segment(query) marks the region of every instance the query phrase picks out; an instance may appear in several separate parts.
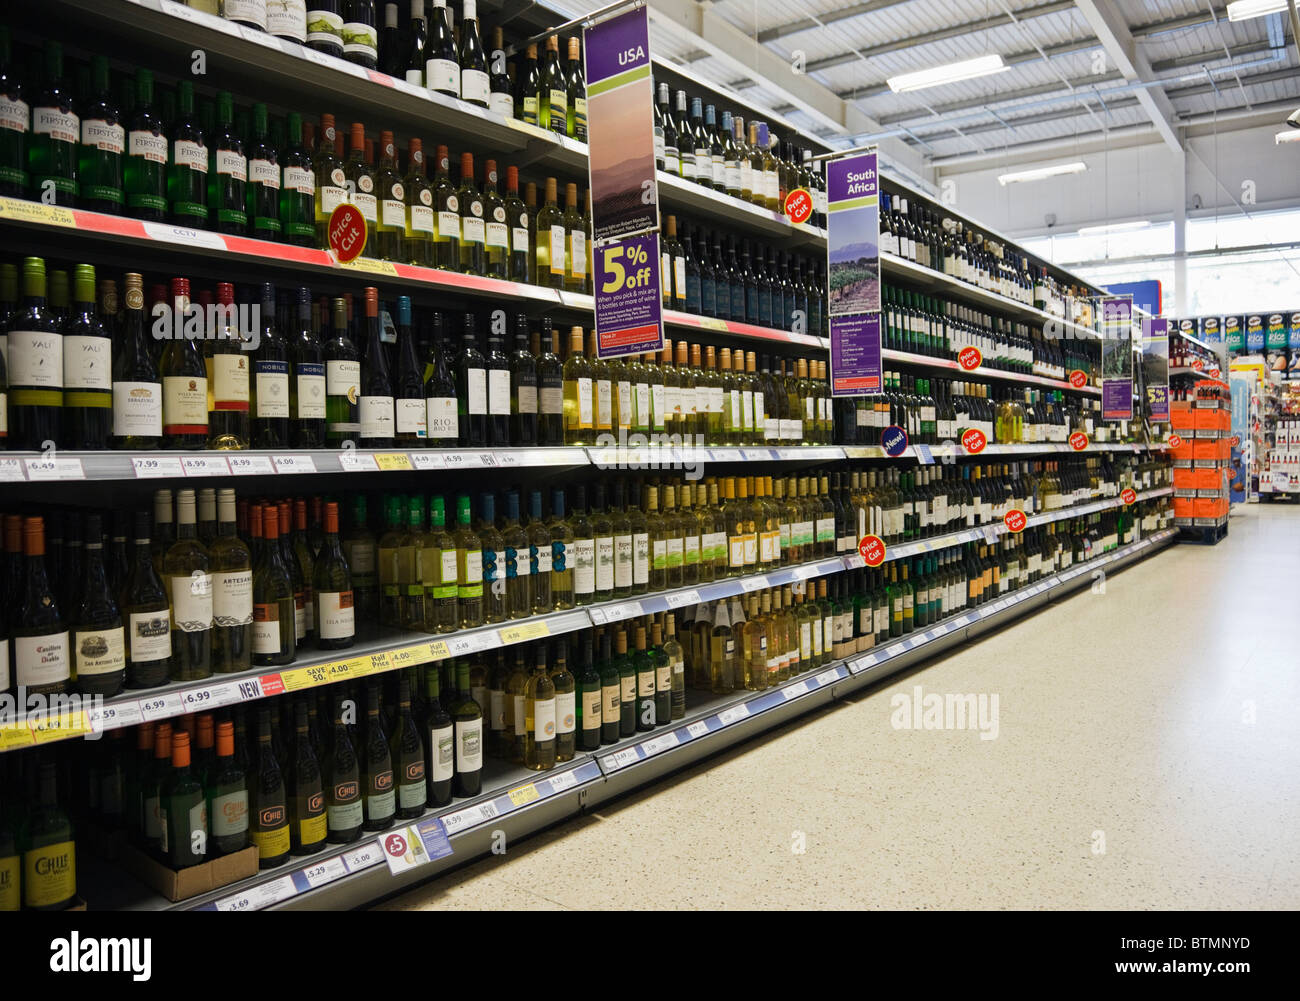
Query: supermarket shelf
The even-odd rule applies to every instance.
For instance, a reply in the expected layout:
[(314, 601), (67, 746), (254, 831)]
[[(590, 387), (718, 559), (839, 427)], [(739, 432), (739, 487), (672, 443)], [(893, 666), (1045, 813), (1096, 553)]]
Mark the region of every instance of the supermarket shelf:
[[(706, 330), (749, 339), (775, 341), (821, 348), (826, 348), (828, 342), (821, 337), (709, 317), (668, 309), (663, 315), (665, 324), (671, 327)], [(566, 300), (573, 297), (566, 295)]]
[[(934, 445), (910, 445), (898, 458), (914, 458), (926, 465), (952, 458), (977, 460), (985, 456), (1005, 455), (1078, 454), (1068, 443), (1033, 443), (989, 444), (979, 452), (969, 456), (957, 442), (947, 442)], [(1167, 450), (1167, 444), (1090, 442), (1084, 452), (1122, 452), (1135, 453)], [(881, 446), (844, 446), (844, 453), (848, 459), (885, 459), (890, 458)]]
[(1196, 369), (1192, 367), (1171, 367), (1169, 370), (1170, 377), (1181, 376), (1195, 377), (1211, 381), (1222, 382), (1222, 380), (1210, 375), (1209, 371), (1205, 370)]
[(1170, 336), (1179, 336), (1188, 342), (1201, 348), (1206, 351), (1216, 355), (1219, 353), (1216, 347), (1207, 343), (1170, 325), (1169, 332)]
[(1016, 319), (1053, 331), (1057, 338), (1096, 339), (1100, 336), (1092, 329), (1050, 314), (1044, 311), (914, 263), (892, 254), (882, 252), (880, 256), (882, 277), (902, 279), (930, 291), (959, 298), (1007, 314)]
[[(403, 821), (350, 846), (336, 846), (199, 897), (173, 904), (124, 874), (99, 872), (83, 880), (90, 903), (97, 909), (200, 910), (312, 909), (342, 910), (361, 906), (410, 887), (490, 852), (497, 831), (511, 841), (576, 815), (710, 755), (877, 682), (986, 630), (992, 630), (1088, 583), (1096, 567), (1118, 568), (1159, 551), (1177, 533), (1169, 529), (1043, 580), (999, 600), (955, 616), (885, 646), (805, 672), (775, 689), (701, 698), (676, 725), (633, 737), (591, 753), (581, 753), (571, 762), (543, 775), (493, 761), (487, 761), (483, 795), (426, 812), (421, 820)], [(445, 835), (450, 852), (417, 867), (393, 874), (385, 863), (381, 842), (392, 831), (423, 824), (435, 842)]]
[[(824, 248), (826, 244), (826, 231), (804, 224), (792, 223), (784, 214), (752, 204), (663, 171), (657, 171), (660, 202), (675, 206), (682, 206), (696, 216), (704, 216), (711, 221), (731, 225), (742, 224), (749, 231), (784, 241), (786, 247), (797, 246)], [(661, 203), (661, 215), (669, 214), (664, 211)]]
[(590, 463), (602, 469), (667, 469), (699, 466), (707, 462), (820, 462), (844, 460), (845, 452), (841, 447), (812, 445), (771, 447), (757, 446), (731, 447), (667, 446), (648, 445), (643, 447), (591, 446), (586, 449)]
[(885, 361), (923, 366), (929, 368), (962, 373), (973, 378), (988, 379), (1040, 386), (1086, 395), (1101, 396), (1101, 389), (1094, 387), (1076, 388), (1067, 381), (1034, 375), (1005, 371), (983, 366), (972, 371), (964, 369), (957, 361), (895, 350), (886, 348), (882, 350), (882, 356)]
[[(129, 44), (133, 60), (145, 65), (176, 65), (178, 58), (187, 66), (194, 48), (205, 51), (212, 72), (219, 67), (224, 87), (237, 93), (273, 95), (276, 102), (292, 108), (325, 110), (335, 113), (341, 128), (353, 120), (365, 121), (371, 127), (396, 127), (405, 134), (423, 135), (430, 155), (434, 141), (496, 157), (508, 156), (521, 165), (539, 164), (585, 176), (587, 171), (586, 145), (515, 120), (509, 120), (470, 103), (439, 94), (257, 30), (246, 28), (167, 0), (53, 0), (54, 11), (65, 14), (86, 32), (97, 33), (103, 39)], [(148, 58), (139, 50), (143, 44), (152, 48)]]

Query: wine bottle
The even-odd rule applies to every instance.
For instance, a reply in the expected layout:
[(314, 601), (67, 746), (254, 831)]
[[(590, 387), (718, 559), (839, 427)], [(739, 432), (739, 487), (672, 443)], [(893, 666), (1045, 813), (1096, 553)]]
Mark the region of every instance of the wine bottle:
[(583, 219), (579, 211), (577, 185), (571, 183), (566, 185), (566, 206), (561, 218), (561, 222), (565, 233), (565, 257), (564, 290), (582, 293), (588, 293), (588, 282), (586, 234)]
[(47, 40), (44, 44), (44, 80), (32, 103), (32, 130), (28, 142), (28, 164), (31, 192), (48, 204), (72, 206), (80, 193), (77, 182), (78, 142), (81, 136), (80, 119), (75, 110), (71, 89), (63, 77), (63, 49), (60, 43)]
[(302, 449), (320, 448), (325, 446), (326, 404), (327, 397), (324, 352), (313, 328), (311, 294), (309, 289), (301, 286), (297, 291), (296, 315), (297, 321), (296, 331), (288, 346), (291, 376), (288, 380), (289, 410), (291, 417), (289, 440), (291, 447)]
[(63, 374), (64, 396), (62, 445), (76, 449), (102, 449), (107, 447), (112, 421), (112, 390), (111, 333), (99, 318), (95, 300), (95, 271), (92, 265), (78, 264), (74, 273), (74, 307), (63, 333)]
[(265, 283), (261, 286), (260, 307), (260, 328), (257, 347), (253, 360), (254, 379), (252, 387), (252, 418), (251, 443), (254, 448), (273, 449), (287, 447), (291, 440), (290, 425), (291, 403), (290, 376), (290, 347), (276, 324), (275, 291), (273, 284)]
[(329, 248), (329, 220), (334, 210), (340, 205), (348, 201), (347, 177), (343, 161), (335, 151), (338, 138), (335, 116), (327, 113), (320, 116), (319, 143), (313, 161), (315, 185), (314, 217), (316, 247)]
[(131, 566), (122, 591), (119, 603), (126, 629), (125, 634), (126, 686), (133, 689), (153, 687), (166, 683), (171, 669), (172, 651), (169, 606), (166, 589), (154, 566), (150, 548), (150, 520), (147, 511), (137, 511), (134, 516), (134, 546)]
[(45, 263), (41, 258), (28, 257), (23, 260), (23, 302), (7, 325), (10, 446), (21, 450), (40, 451), (48, 447), (47, 442), (60, 443), (60, 427), (64, 402), (64, 342), (58, 321), (48, 305)]
[(377, 288), (368, 286), (365, 290), (365, 302), (367, 330), (365, 352), (361, 362), (360, 379), (360, 444), (365, 447), (382, 448), (392, 447), (395, 430), (393, 388), (385, 350), (381, 338)]
[(112, 353), (112, 431), (114, 447), (120, 449), (145, 450), (158, 448), (162, 434), (162, 387), (145, 330), (142, 278), (139, 273), (127, 273), (124, 278), (125, 312), (117, 350)]
[(192, 771), (190, 737), (184, 729), (173, 734), (170, 769), (161, 786), (159, 802), (160, 849), (163, 859), (170, 868), (178, 870), (202, 863), (206, 859), (208, 838), (208, 821), (202, 784)]
[(308, 707), (305, 697), (299, 697), (294, 704), (294, 747), (288, 779), (287, 798), (290, 806), (291, 820), (290, 831), (291, 853), (297, 855), (311, 854), (325, 847), (328, 826), (322, 768), (308, 731)]
[(250, 235), (263, 240), (279, 240), (282, 232), (280, 213), (282, 174), (278, 150), (269, 139), (268, 111), (266, 105), (260, 102), (253, 105), (252, 131), (246, 146), (247, 168), (247, 216)]
[(537, 359), (538, 399), (538, 445), (561, 445), (565, 443), (563, 365), (558, 355), (558, 335), (553, 329), (550, 317), (546, 316), (542, 322), (542, 332), (537, 340), (534, 354)]
[(346, 60), (369, 69), (376, 69), (378, 65), (378, 42), (376, 9), (375, 0), (346, 0), (346, 19), (342, 26), (342, 40), (343, 56)]
[(485, 177), (482, 201), (485, 226), (485, 275), (504, 280), (510, 279), (510, 230), (505, 202), (498, 192), (498, 178), (496, 161), (490, 159), (485, 162)]
[(538, 93), (538, 126), (560, 135), (567, 135), (567, 116), (568, 82), (560, 61), (558, 36), (552, 35), (546, 39), (546, 48)]
[(461, 238), (461, 224), (460, 201), (449, 177), (449, 158), (446, 146), (439, 145), (436, 154), (434, 199), (437, 227), (434, 243), (434, 267), (450, 271), (459, 271), (461, 266), (460, 246)]
[(507, 69), (507, 61), (501, 26), (494, 26), (491, 35), (491, 50), (487, 56), (490, 86), (489, 105), (490, 110), (508, 120), (515, 118), (515, 105), (512, 89), (512, 84)]
[(325, 760), (324, 777), (328, 842), (337, 844), (351, 842), (360, 836), (364, 820), (364, 809), (361, 791), (361, 771), (349, 728), (345, 721), (348, 702), (340, 691), (333, 696), (332, 714), (333, 734), (328, 755)]
[(432, 18), (429, 27), (429, 35), (425, 50), (425, 85), (431, 91), (443, 93), (459, 98), (461, 77), (455, 41), (449, 22), (446, 0), (433, 0)]
[(443, 335), (442, 316), (440, 312), (434, 314), (434, 336), (430, 342), (430, 361), (426, 364), (424, 389), (428, 440), (431, 445), (446, 446), (455, 444), (460, 436), (456, 381), (452, 371), (451, 351)]
[(338, 504), (332, 501), (325, 504), (323, 544), (315, 565), (313, 579), (314, 619), (317, 632), (317, 645), (322, 649), (340, 649), (352, 646), (355, 635), (354, 600), (351, 575), (339, 541)]
[(453, 722), (441, 703), (440, 696), (440, 668), (436, 665), (428, 665), (425, 669), (426, 693), (426, 715), (424, 720), (425, 744), (427, 752), (426, 772), (428, 805), (436, 807), (443, 806), (451, 801), (454, 772), (454, 750), (455, 740)]
[(474, 177), (473, 154), (466, 152), (461, 154), (460, 185), (456, 193), (460, 217), (459, 270), (463, 273), (473, 275), (487, 275), (486, 231), (483, 199), (476, 187)]
[(425, 65), (425, 50), (429, 34), (425, 13), (425, 0), (411, 0), (409, 25), (407, 35), (406, 53), (402, 68), (406, 82), (417, 87), (424, 87)]
[(348, 190), (348, 201), (358, 209), (364, 219), (367, 233), (362, 253), (369, 257), (379, 257), (377, 243), (378, 205), (375, 171), (366, 156), (366, 141), (363, 123), (353, 122), (351, 126), (348, 158), (343, 167)]
[(505, 224), (507, 228), (508, 252), (506, 278), (516, 282), (529, 283), (533, 281), (533, 257), (530, 239), (530, 221), (527, 207), (519, 197), (518, 168), (512, 165), (506, 168), (506, 191), (504, 201)]
[(251, 843), (258, 848), (260, 869), (274, 868), (288, 860), (291, 849), (291, 840), (286, 789), (282, 770), (272, 746), (271, 711), (266, 708), (259, 708), (256, 715), (256, 759), (254, 763), (255, 773), (250, 779), (250, 814), (249, 835)]
[(399, 8), (397, 3), (385, 3), (383, 6), (384, 22), (378, 38), (378, 66), (380, 71), (391, 77), (402, 78), (404, 69), (404, 57), (401, 41), (402, 36), (398, 23)]
[(602, 716), (602, 681), (593, 661), (593, 639), (591, 631), (583, 632), (580, 642), (578, 667), (574, 679), (576, 715), (576, 747), (584, 751), (595, 751), (601, 746)]
[(410, 685), (404, 672), (398, 679), (398, 706), (393, 734), (390, 739), (389, 749), (397, 784), (397, 803), (396, 814), (399, 819), (415, 819), (423, 814), (428, 798), (425, 771), (425, 751), (420, 732), (412, 715)]
[(422, 140), (413, 137), (408, 144), (408, 173), (404, 185), (406, 205), (406, 224), (404, 244), (407, 262), (417, 266), (434, 267), (433, 247), (436, 228), (434, 209), (434, 192), (427, 179)]
[(209, 402), (207, 448), (217, 450), (239, 450), (249, 448), (250, 361), (249, 352), (245, 351), (245, 333), (239, 329), (239, 318), (234, 303), (234, 285), (220, 281), (217, 285), (217, 297), (221, 319), (216, 336), (206, 342), (205, 364), (211, 395)]
[(187, 79), (178, 83), (176, 91), (177, 115), (170, 128), (172, 138), (170, 162), (166, 171), (166, 192), (172, 220), (179, 225), (202, 228), (207, 228), (209, 215), (208, 209), (207, 180), (209, 157), (204, 131), (195, 112), (193, 83)]
[(485, 108), (489, 107), (490, 82), (487, 70), (487, 64), (478, 26), (475, 0), (462, 0), (462, 14), (460, 28), (459, 66), (460, 70), (460, 95), (461, 99)]
[(456, 391), (458, 414), (458, 444), (467, 447), (479, 447), (487, 444), (488, 400), (486, 361), (477, 346), (477, 325), (475, 315), (470, 312), (465, 312), (461, 349), (456, 358)]
[(407, 259), (404, 243), (407, 221), (407, 212), (404, 187), (401, 176), (397, 171), (395, 142), (391, 131), (382, 131), (380, 137), (379, 148), (380, 158), (375, 180), (378, 201), (377, 240), (375, 256), (388, 261), (403, 261)]
[(380, 686), (373, 680), (366, 685), (366, 721), (361, 764), (365, 830), (381, 830), (390, 825), (396, 811), (393, 764), (380, 713)]
[[(574, 758), (577, 738), (576, 682), (574, 676), (568, 669), (566, 652), (567, 640), (556, 641), (551, 661), (550, 676), (554, 692), (555, 710), (556, 762), (570, 761)], [(539, 642), (539, 660), (545, 657), (546, 642)]]
[(590, 445), (594, 443), (594, 430), (593, 375), (591, 365), (583, 353), (583, 329), (576, 325), (570, 331), (569, 355), (563, 365), (563, 413), (566, 444)]
[[(11, 39), (8, 26), (0, 27), (0, 110), (0, 164), (0, 196), (22, 198), (27, 197), (27, 149), (30, 125), (30, 110), (24, 97), (29, 96), (21, 75), (12, 61)], [(16, 881), (9, 889), (16, 907), (20, 894)]]
[(425, 631), (440, 633), (451, 632), (459, 627), (458, 597), (458, 564), (456, 542), (446, 527), (445, 501), (443, 497), (435, 496), (430, 499), (429, 510), (430, 529), (426, 543), (425, 600), (426, 614)]
[(488, 444), (503, 446), (512, 445), (511, 418), (512, 403), (510, 362), (504, 352), (504, 311), (493, 314), (488, 327), (488, 351), (484, 360), (488, 396), (487, 433), (486, 439)]
[(293, 581), (284, 562), (279, 530), (279, 513), (277, 505), (269, 504), (262, 509), (262, 546), (257, 565), (253, 571), (252, 589), (253, 605), (252, 660), (255, 666), (283, 665), (292, 662), (296, 651), (295, 599)]
[(567, 40), (568, 66), (566, 76), (566, 134), (570, 137), (585, 143), (588, 139), (586, 88), (579, 38), (571, 35)]
[(411, 302), (408, 296), (400, 296), (397, 301), (397, 343), (396, 347), (397, 369), (393, 381), (395, 442), (400, 445), (423, 447), (427, 442), (427, 410), (423, 377), (418, 364), (414, 332), (411, 321)]
[(22, 856), (23, 903), (27, 909), (42, 911), (62, 910), (72, 906), (77, 898), (74, 829), (66, 813), (58, 804), (57, 785), (57, 765), (51, 761), (43, 761), (36, 768), (36, 796), (30, 806), (19, 833), (18, 841)]
[(324, 345), (325, 371), (326, 442), (329, 447), (342, 448), (357, 444), (360, 434), (360, 363), (358, 353), (348, 333), (346, 300), (335, 297), (332, 306), (331, 336)]
[(247, 202), (247, 162), (243, 139), (234, 128), (233, 96), (227, 91), (220, 91), (217, 96), (215, 131), (209, 137), (208, 203), (211, 219), (217, 232), (244, 235), (248, 225)]
[(207, 772), (205, 784), (205, 796), (209, 828), (208, 853), (214, 858), (242, 851), (249, 844), (249, 803), (247, 774), (235, 756), (234, 722), (228, 720), (217, 722), (215, 736), (215, 760)]
[(517, 65), (516, 79), (517, 93), (516, 105), (520, 112), (520, 118), (524, 123), (539, 126), (539, 98), (541, 83), (541, 71), (538, 60), (537, 45), (533, 43), (526, 46), (522, 60)]
[(126, 675), (125, 642), (122, 621), (117, 602), (110, 592), (104, 564), (102, 522), (100, 514), (86, 515), (83, 566), (84, 584), (80, 604), (71, 615), (75, 686), (77, 691), (91, 695), (112, 696), (122, 689)]
[(461, 660), (457, 665), (457, 683), (458, 697), (453, 703), (449, 711), (453, 722), (455, 745), (455, 791), (457, 796), (470, 797), (478, 795), (481, 789), (482, 771), (483, 712), (479, 704), (471, 697), (469, 681), (469, 664)]
[(209, 677), (212, 669), (211, 650), (212, 644), (213, 598), (209, 554), (197, 539), (195, 523), (195, 499), (193, 490), (186, 489), (176, 492), (177, 538), (163, 558), (163, 573), (172, 602), (172, 644), (174, 653), (172, 680), (192, 681)]
[(68, 630), (48, 579), (45, 555), (45, 525), (42, 517), (27, 517), (23, 526), (24, 577), (22, 590), (11, 626), (14, 657), (14, 676), (17, 686), (26, 688), (28, 694), (59, 694), (67, 692), (70, 686), (71, 656)]
[(538, 445), (538, 380), (537, 361), (529, 350), (529, 321), (526, 314), (520, 313), (515, 316), (514, 349), (509, 359), (510, 427), (510, 439), (514, 445)]

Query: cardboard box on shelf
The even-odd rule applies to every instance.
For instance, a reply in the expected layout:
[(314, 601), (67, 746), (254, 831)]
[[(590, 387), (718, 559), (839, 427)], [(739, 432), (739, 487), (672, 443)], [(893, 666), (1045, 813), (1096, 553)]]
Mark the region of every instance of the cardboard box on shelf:
[(241, 851), (177, 871), (164, 865), (130, 845), (123, 845), (118, 852), (122, 866), (171, 901), (176, 902), (204, 893), (255, 875), (258, 871), (258, 849), (251, 845)]

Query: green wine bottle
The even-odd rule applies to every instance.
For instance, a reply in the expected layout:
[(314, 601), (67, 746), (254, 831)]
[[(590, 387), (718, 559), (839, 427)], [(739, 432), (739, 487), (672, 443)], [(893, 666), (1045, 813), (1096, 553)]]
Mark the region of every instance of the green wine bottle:
[(291, 849), (291, 841), (286, 789), (282, 770), (272, 747), (271, 716), (269, 708), (262, 708), (257, 711), (256, 733), (257, 758), (254, 764), (256, 773), (250, 782), (251, 802), (250, 839), (259, 851), (259, 869), (274, 868), (288, 860)]
[(424, 812), (427, 801), (424, 745), (412, 714), (410, 683), (404, 672), (398, 679), (398, 706), (393, 734), (388, 742), (397, 784), (397, 817), (401, 819), (414, 819)]
[(297, 855), (310, 854), (324, 848), (327, 837), (327, 816), (321, 766), (309, 735), (307, 701), (300, 697), (294, 703), (295, 737), (288, 782), (288, 794), (291, 816), (291, 853)]
[(184, 729), (173, 734), (171, 766), (160, 793), (160, 815), (161, 851), (171, 869), (178, 870), (205, 862), (209, 837), (206, 803), (201, 782), (192, 772), (189, 735)]
[(19, 840), (22, 849), (23, 899), (26, 908), (45, 911), (64, 910), (76, 902), (76, 853), (73, 828), (67, 814), (58, 804), (57, 789), (57, 765), (46, 760), (37, 767), (37, 796), (21, 829)]
[(208, 773), (205, 791), (209, 826), (209, 855), (215, 857), (242, 851), (249, 844), (249, 802), (247, 776), (235, 756), (234, 723), (228, 719), (218, 723), (216, 729), (216, 757)]

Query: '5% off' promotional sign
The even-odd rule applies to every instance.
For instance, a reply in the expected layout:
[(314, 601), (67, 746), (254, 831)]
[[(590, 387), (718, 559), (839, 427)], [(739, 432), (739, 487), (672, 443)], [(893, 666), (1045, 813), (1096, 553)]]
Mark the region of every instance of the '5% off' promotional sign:
[[(660, 277), (659, 234), (649, 233), (596, 247), (596, 284), (595, 307), (599, 358), (662, 350), (662, 303)], [(678, 280), (685, 285), (684, 263), (682, 259)]]

